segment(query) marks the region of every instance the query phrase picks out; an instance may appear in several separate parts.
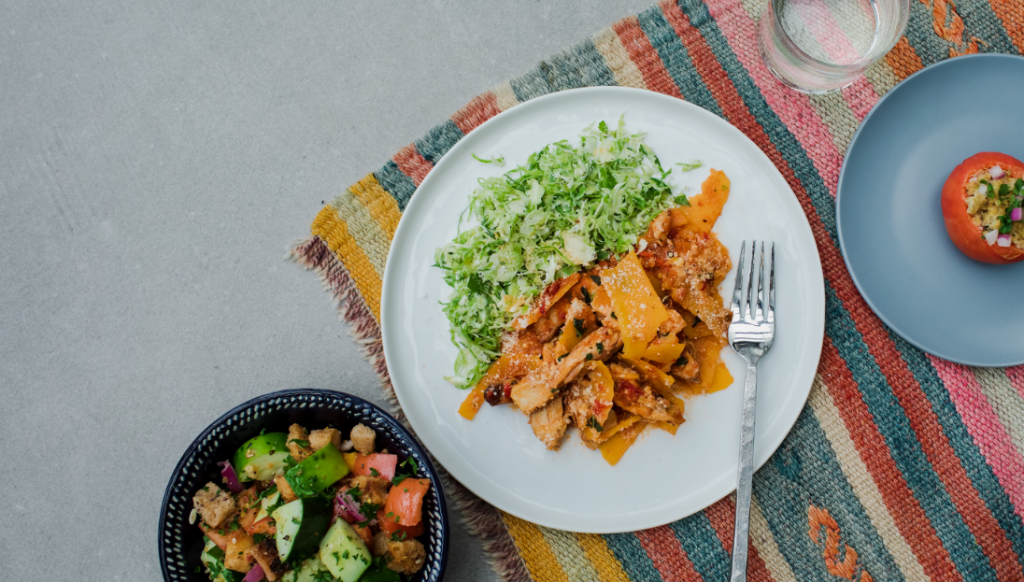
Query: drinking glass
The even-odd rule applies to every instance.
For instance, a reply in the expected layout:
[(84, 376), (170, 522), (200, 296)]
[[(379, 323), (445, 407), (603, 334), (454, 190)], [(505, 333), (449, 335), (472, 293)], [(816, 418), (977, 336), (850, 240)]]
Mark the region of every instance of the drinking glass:
[(762, 58), (774, 75), (787, 86), (806, 93), (823, 93), (844, 87), (852, 83), (872, 64), (895, 46), (907, 24), (911, 0), (768, 0), (758, 26), (758, 41)]

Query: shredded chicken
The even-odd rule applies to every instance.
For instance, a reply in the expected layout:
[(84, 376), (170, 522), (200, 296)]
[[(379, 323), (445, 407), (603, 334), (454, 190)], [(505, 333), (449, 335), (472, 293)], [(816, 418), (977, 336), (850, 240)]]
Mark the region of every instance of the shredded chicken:
[(676, 405), (661, 396), (654, 393), (650, 386), (638, 386), (631, 382), (627, 381), (620, 384), (614, 399), (614, 404), (649, 421), (662, 421), (680, 425), (683, 421), (683, 413)]
[(535, 434), (546, 446), (550, 450), (558, 450), (566, 431), (568, 423), (568, 418), (564, 410), (562, 398), (554, 398), (548, 404), (532, 413), (529, 421)]
[(513, 402), (525, 413), (529, 414), (545, 405), (564, 384), (571, 381), (577, 376), (588, 359), (606, 360), (621, 347), (621, 338), (618, 331), (606, 327), (602, 327), (587, 335), (567, 354), (560, 356), (553, 361), (546, 361), (544, 365), (530, 373), (519, 382), (512, 387), (511, 396)]

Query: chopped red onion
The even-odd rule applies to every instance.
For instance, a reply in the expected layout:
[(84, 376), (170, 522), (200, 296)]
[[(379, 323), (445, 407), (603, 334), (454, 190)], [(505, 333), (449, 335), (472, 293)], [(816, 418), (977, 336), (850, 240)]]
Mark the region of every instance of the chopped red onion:
[(992, 179), (1000, 179), (1006, 176), (1005, 171), (1004, 171), (998, 164), (990, 168), (989, 172)]
[(987, 194), (987, 185), (981, 183), (978, 187), (977, 194), (983, 195)]
[(1011, 236), (1008, 234), (1000, 234), (997, 239), (997, 245), (1000, 247), (1009, 247), (1011, 244)]
[(365, 516), (363, 516), (359, 510), (359, 506), (346, 490), (336, 497), (336, 503), (342, 507), (337, 507), (345, 512), (339, 511), (339, 516), (349, 523), (360, 521), (365, 521)]
[(1019, 207), (1011, 210), (1011, 214), (1010, 215), (1011, 221), (1021, 221), (1024, 217), (1024, 208)]
[(242, 582), (259, 582), (265, 578), (265, 573), (260, 564), (256, 562), (252, 568), (246, 575), (242, 580)]
[(994, 230), (991, 230), (984, 233), (984, 238), (990, 246), (995, 244), (996, 240), (998, 236), (998, 231)]
[(219, 466), (223, 466), (221, 474), (226, 480), (228, 488), (231, 492), (236, 494), (241, 492), (243, 489), (238, 479), (235, 471), (230, 461), (223, 461), (216, 464)]

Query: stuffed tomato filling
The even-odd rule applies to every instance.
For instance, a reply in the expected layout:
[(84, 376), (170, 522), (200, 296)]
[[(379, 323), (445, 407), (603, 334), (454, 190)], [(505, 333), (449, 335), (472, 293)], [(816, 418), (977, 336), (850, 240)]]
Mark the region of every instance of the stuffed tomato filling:
[(1024, 181), (1024, 177), (1011, 170), (1006, 170), (996, 165), (991, 168), (980, 170), (966, 184), (965, 198), (967, 214), (972, 222), (981, 228), (983, 237), (987, 244), (1005, 248), (1012, 245), (1024, 250)]

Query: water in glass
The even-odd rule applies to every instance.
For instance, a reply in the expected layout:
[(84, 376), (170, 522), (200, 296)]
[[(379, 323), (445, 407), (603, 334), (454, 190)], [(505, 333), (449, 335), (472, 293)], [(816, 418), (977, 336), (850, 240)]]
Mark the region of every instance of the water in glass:
[(758, 27), (758, 38), (762, 57), (773, 74), (788, 86), (806, 93), (821, 93), (841, 88), (852, 83), (873, 63), (887, 53), (898, 41), (907, 23), (910, 0), (768, 0)]

